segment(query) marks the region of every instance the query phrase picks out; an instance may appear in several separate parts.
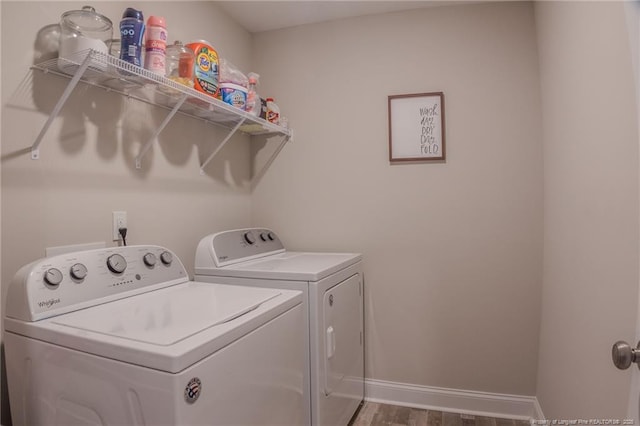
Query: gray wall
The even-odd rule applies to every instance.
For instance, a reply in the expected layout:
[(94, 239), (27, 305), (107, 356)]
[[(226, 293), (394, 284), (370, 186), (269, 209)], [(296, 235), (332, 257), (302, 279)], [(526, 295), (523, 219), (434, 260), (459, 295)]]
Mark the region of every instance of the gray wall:
[[(422, 385), (524, 395), (535, 395), (542, 267), (542, 161), (540, 100), (536, 40), (532, 6), (528, 3), (501, 3), (434, 8), (336, 21), (256, 34), (254, 40), (255, 68), (261, 72), (261, 95), (274, 95), (295, 132), (295, 141), (286, 148), (252, 195), (252, 222), (277, 229), (286, 243), (296, 249), (364, 252), (366, 285), (366, 373), (369, 378)], [(387, 95), (441, 91), (445, 94), (447, 161), (443, 164), (388, 165)]]
[(620, 339), (634, 342), (638, 296), (638, 110), (636, 105), (634, 79), (623, 5), (619, 2), (537, 2), (535, 7), (539, 52), (543, 120), (544, 176), (544, 276), (540, 348), (537, 395), (547, 418), (625, 418), (630, 377), (638, 371), (618, 371), (613, 367), (610, 357), (611, 344)]

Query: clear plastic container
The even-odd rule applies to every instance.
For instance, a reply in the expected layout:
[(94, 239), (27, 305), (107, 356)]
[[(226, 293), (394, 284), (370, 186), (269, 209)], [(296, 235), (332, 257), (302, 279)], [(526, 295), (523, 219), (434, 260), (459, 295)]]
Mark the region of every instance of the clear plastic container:
[(63, 72), (72, 73), (77, 69), (77, 65), (83, 61), (90, 49), (105, 55), (108, 55), (108, 41), (113, 37), (113, 26), (111, 20), (104, 16), (95, 12), (94, 8), (90, 6), (85, 6), (80, 10), (74, 10), (63, 13), (60, 22), (59, 54), (58, 65)]
[(173, 45), (168, 46), (166, 50), (166, 56), (165, 67), (166, 77), (174, 81), (189, 87), (194, 88), (194, 67), (195, 55), (193, 51), (187, 47), (180, 41), (175, 41)]

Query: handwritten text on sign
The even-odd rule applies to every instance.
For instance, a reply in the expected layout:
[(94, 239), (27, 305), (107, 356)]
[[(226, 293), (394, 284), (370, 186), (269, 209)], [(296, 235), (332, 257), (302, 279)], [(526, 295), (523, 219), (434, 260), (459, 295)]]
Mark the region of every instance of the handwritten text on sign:
[(435, 120), (439, 114), (439, 106), (437, 103), (430, 107), (421, 107), (419, 112), (420, 116), (421, 133), (420, 140), (420, 150), (423, 155), (439, 155), (440, 146), (437, 143), (435, 135), (436, 124)]
[(403, 95), (389, 96), (390, 156), (391, 161), (397, 161), (444, 160), (444, 94), (438, 93)]

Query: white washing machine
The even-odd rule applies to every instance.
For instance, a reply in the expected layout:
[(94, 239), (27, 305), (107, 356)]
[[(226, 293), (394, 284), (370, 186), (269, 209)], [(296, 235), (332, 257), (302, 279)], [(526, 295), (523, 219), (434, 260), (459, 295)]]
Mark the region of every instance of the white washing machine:
[(304, 292), (305, 327), (308, 331), (305, 346), (307, 353), (307, 373), (305, 377), (305, 398), (308, 402), (307, 424), (328, 426), (347, 425), (364, 398), (363, 289), (362, 255), (350, 253), (316, 253), (287, 251), (276, 234), (271, 230), (254, 228), (227, 231), (210, 235), (202, 239), (197, 247), (195, 265), (195, 281), (218, 282), (235, 285), (298, 290)]
[(129, 246), (71, 253), (42, 259), (25, 266), (16, 275), (8, 288), (4, 339), (11, 412), (15, 425), (297, 425), (306, 422), (303, 392), (305, 363), (302, 295), (300, 291), (232, 286), (189, 281), (185, 267), (171, 251), (157, 246)]

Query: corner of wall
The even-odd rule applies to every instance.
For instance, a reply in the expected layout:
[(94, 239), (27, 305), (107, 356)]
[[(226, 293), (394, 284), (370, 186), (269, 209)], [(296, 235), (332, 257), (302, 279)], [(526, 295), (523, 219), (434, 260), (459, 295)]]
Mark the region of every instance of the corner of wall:
[[(4, 302), (4, 294), (0, 291), (0, 383), (6, 386), (6, 374), (4, 366), (4, 351), (2, 348), (2, 340), (4, 328), (3, 314), (2, 314)], [(0, 402), (0, 426), (3, 425), (8, 424), (8, 414), (9, 410), (8, 403), (8, 398), (2, 398)], [(0, 270), (2, 266), (2, 196), (1, 186), (2, 164), (0, 160)], [(1, 128), (3, 108), (0, 105), (0, 128)], [(0, 3), (0, 23), (2, 20), (2, 6)], [(0, 31), (0, 52), (1, 54), (2, 39), (2, 35)], [(0, 53), (0, 71), (2, 68), (2, 56)], [(0, 84), (0, 99), (3, 99), (2, 94), (2, 89)], [(0, 133), (0, 149), (2, 145), (2, 138)], [(6, 389), (2, 389), (0, 393), (4, 393)], [(2, 290), (1, 285), (0, 288)]]

